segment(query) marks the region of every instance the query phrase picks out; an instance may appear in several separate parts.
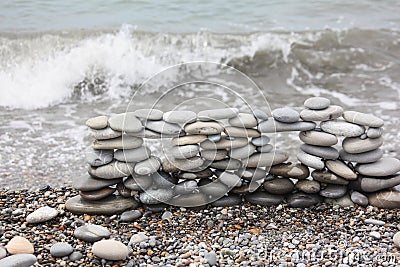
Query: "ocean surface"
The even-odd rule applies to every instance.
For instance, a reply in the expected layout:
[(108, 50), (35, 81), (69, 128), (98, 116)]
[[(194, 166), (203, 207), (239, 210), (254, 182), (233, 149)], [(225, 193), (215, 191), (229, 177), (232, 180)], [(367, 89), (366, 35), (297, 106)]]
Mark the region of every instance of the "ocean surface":
[[(109, 114), (132, 109), (155, 106), (165, 111), (176, 108), (197, 110), (227, 105), (243, 109), (256, 107), (267, 110), (285, 105), (300, 107), (306, 98), (312, 96), (324, 96), (348, 110), (356, 110), (376, 114), (385, 120), (384, 153), (400, 157), (400, 1), (380, 1), (364, 0), (353, 2), (343, 0), (279, 1), (141, 1), (115, 0), (106, 1), (16, 0), (0, 2), (0, 180), (2, 188), (36, 188), (47, 184), (56, 185), (71, 184), (71, 179), (85, 173), (84, 150), (90, 143), (84, 123), (87, 118), (101, 114)], [(297, 134), (280, 134), (275, 141), (276, 145), (295, 154), (298, 149)], [(155, 154), (161, 148), (155, 143), (149, 143)]]

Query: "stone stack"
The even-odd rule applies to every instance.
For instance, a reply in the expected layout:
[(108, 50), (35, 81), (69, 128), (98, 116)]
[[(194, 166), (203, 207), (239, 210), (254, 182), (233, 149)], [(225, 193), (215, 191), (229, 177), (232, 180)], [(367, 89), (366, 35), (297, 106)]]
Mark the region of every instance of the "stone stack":
[[(242, 112), (235, 108), (206, 110), (196, 113), (192, 111), (171, 111), (165, 112), (155, 109), (143, 109), (111, 116), (100, 116), (89, 119), (86, 123), (94, 140), (87, 154), (88, 174), (74, 181), (74, 186), (80, 191), (80, 195), (68, 200), (66, 207), (76, 213), (114, 214), (142, 204), (153, 210), (162, 209), (167, 205), (193, 207), (208, 204), (215, 206), (226, 206), (238, 204), (245, 200), (251, 203), (268, 206), (286, 202), (293, 207), (309, 207), (324, 200), (335, 203), (356, 203), (360, 205), (370, 204), (386, 208), (400, 207), (399, 192), (392, 188), (400, 184), (400, 160), (393, 158), (383, 158), (383, 152), (379, 147), (383, 144), (382, 133), (383, 121), (375, 116), (352, 111), (344, 111), (342, 107), (331, 104), (329, 99), (314, 96), (304, 102), (305, 108), (299, 113), (296, 109), (285, 107), (273, 110), (271, 119), (264, 111), (256, 109), (250, 113)], [(303, 143), (297, 156), (299, 163), (287, 162), (289, 154), (270, 145), (269, 133), (300, 131), (299, 138)], [(158, 159), (144, 143), (144, 139), (157, 139), (163, 142), (162, 154)]]

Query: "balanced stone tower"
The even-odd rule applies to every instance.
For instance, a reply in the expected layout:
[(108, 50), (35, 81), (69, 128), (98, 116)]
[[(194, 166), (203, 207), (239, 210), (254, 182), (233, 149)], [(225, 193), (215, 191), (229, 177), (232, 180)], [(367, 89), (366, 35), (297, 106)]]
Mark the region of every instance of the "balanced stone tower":
[[(143, 109), (110, 116), (100, 116), (89, 119), (86, 124), (89, 128), (89, 133), (94, 140), (86, 155), (88, 170), (87, 174), (74, 180), (73, 184), (80, 194), (67, 201), (66, 208), (75, 213), (100, 214), (114, 214), (143, 205), (150, 210), (162, 210), (168, 205), (192, 207), (239, 205), (245, 201), (256, 205), (271, 206), (286, 203), (291, 207), (306, 208), (324, 201), (344, 205), (358, 204), (364, 206), (368, 204), (383, 208), (400, 208), (400, 159), (384, 157), (380, 147), (383, 143), (382, 132), (383, 120), (372, 115), (353, 111), (344, 111), (342, 107), (331, 104), (329, 99), (314, 96), (304, 102), (305, 108), (300, 112), (288, 106), (271, 111), (272, 117), (262, 110), (256, 109), (249, 113), (233, 108), (206, 110), (196, 113), (192, 111), (171, 111), (165, 112), (155, 109)], [(279, 132), (294, 132), (299, 131), (300, 151), (297, 155), (298, 162), (287, 162), (290, 154), (270, 144), (270, 135)], [(163, 146), (162, 153), (153, 154), (143, 141), (147, 139), (159, 139)]]

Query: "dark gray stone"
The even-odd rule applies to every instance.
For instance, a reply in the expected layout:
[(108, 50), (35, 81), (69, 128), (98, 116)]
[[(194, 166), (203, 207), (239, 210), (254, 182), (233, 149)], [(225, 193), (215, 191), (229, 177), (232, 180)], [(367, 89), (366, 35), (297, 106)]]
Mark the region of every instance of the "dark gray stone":
[(287, 202), (290, 207), (297, 208), (308, 208), (313, 206), (316, 205), (322, 201), (321, 197), (319, 195), (315, 194), (309, 194), (298, 192), (300, 193), (295, 193), (288, 196), (287, 201)]
[(284, 195), (277, 195), (271, 194), (264, 192), (256, 192), (249, 194), (245, 195), (245, 200), (255, 205), (268, 206), (278, 205), (278, 204), (282, 203), (284, 199)]
[(336, 159), (339, 157), (339, 153), (336, 149), (332, 147), (328, 147), (316, 146), (306, 144), (302, 144), (301, 146), (301, 150), (309, 154), (326, 159)]

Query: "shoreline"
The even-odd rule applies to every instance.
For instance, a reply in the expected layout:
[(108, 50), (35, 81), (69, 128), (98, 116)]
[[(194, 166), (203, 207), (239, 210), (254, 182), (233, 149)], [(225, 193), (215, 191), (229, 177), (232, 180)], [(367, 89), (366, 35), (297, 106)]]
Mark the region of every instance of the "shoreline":
[[(393, 235), (400, 230), (397, 214), (398, 210), (384, 210), (369, 206), (365, 208), (357, 206), (345, 208), (324, 203), (312, 208), (302, 209), (289, 208), (286, 204), (268, 207), (245, 204), (240, 206), (207, 208), (202, 210), (168, 207), (163, 212), (153, 213), (138, 207), (143, 216), (133, 222), (121, 222), (120, 215), (104, 216), (75, 215), (65, 210), (65, 201), (70, 197), (77, 195), (78, 191), (68, 187), (58, 189), (52, 188), (34, 192), (25, 190), (9, 191), (1, 191), (0, 196), (1, 215), (0, 226), (1, 231), (0, 246), (5, 246), (12, 237), (19, 235), (26, 237), (34, 246), (39, 266), (45, 265), (56, 266), (141, 266), (159, 265), (164, 266), (209, 266), (207, 262), (215, 260), (221, 266), (239, 266), (262, 265), (277, 266), (281, 263), (285, 266), (312, 266), (316, 264), (332, 265), (345, 264), (346, 258), (338, 254), (353, 255), (360, 252), (364, 258), (361, 262), (369, 266), (377, 266), (372, 261), (380, 258), (381, 266), (391, 266), (390, 257), (395, 257), (397, 265), (400, 261), (400, 251), (392, 242)], [(82, 241), (74, 237), (74, 230), (85, 223), (105, 226), (111, 233), (110, 239), (120, 240), (125, 246), (132, 242), (132, 236), (142, 232), (146, 236), (145, 240), (130, 246), (129, 259), (122, 261), (106, 261), (95, 257), (91, 251), (92, 243)], [(54, 258), (48, 253), (52, 242), (68, 242), (75, 251), (82, 253), (82, 259), (72, 262), (68, 257)], [(56, 218), (43, 223), (31, 224), (26, 222), (26, 216), (42, 206), (55, 207), (60, 213)], [(296, 250), (300, 256), (297, 261), (295, 254)]]

